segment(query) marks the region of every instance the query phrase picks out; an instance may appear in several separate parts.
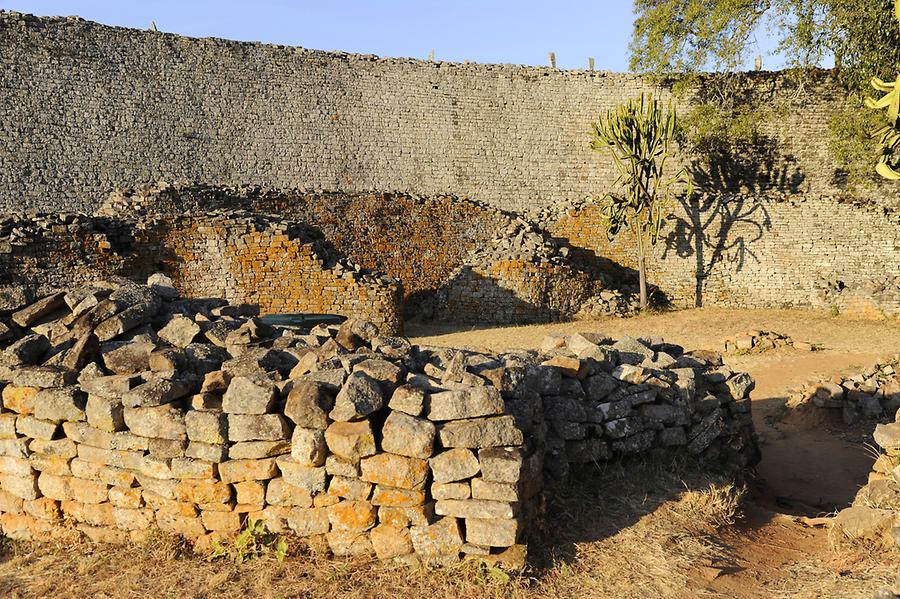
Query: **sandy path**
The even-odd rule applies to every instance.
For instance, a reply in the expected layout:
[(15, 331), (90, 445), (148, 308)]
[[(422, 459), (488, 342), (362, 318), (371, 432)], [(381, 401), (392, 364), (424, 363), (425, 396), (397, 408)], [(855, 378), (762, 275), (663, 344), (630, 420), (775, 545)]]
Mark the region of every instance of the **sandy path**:
[(406, 327), (408, 336), (417, 342), (453, 346), (470, 346), (481, 347), (495, 351), (513, 348), (536, 348), (545, 334), (552, 331), (568, 333), (579, 331), (598, 331), (617, 338), (623, 335), (663, 337), (667, 341), (681, 344), (690, 349), (705, 348), (719, 348), (724, 337), (749, 330), (757, 329), (774, 331), (792, 336), (796, 339), (821, 344), (827, 349), (862, 354), (888, 354), (900, 352), (900, 322), (871, 321), (850, 319), (842, 317), (833, 318), (820, 312), (791, 310), (728, 310), (716, 308), (704, 308), (657, 314), (644, 315), (627, 319), (608, 318), (599, 320), (512, 327), (462, 327), (450, 325), (423, 325), (411, 322)]

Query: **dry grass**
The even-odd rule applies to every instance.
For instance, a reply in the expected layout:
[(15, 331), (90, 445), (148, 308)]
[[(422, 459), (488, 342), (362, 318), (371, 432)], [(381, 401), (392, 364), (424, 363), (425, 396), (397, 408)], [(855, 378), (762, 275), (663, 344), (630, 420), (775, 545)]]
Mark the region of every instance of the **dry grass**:
[(778, 599), (870, 599), (877, 590), (888, 589), (900, 594), (900, 559), (897, 555), (848, 549), (832, 553), (824, 560), (818, 557), (802, 559), (788, 566), (780, 579), (770, 586), (767, 596)]
[(737, 517), (741, 491), (726, 481), (683, 470), (681, 475), (649, 463), (612, 464), (602, 472), (592, 470), (579, 474), (576, 483), (548, 500), (549, 526), (532, 544), (531, 566), (523, 576), (510, 578), (496, 570), (474, 563), (433, 571), (364, 560), (331, 560), (320, 546), (295, 545), (285, 562), (262, 558), (239, 566), (191, 555), (188, 547), (173, 537), (159, 534), (142, 547), (70, 546), (6, 542), (0, 564), (0, 596), (9, 597), (235, 597), (333, 597), (340, 596), (375, 597), (495, 598), (610, 596), (683, 596), (695, 562), (716, 559), (722, 551), (715, 541), (716, 529)]
[(579, 471), (567, 487), (547, 496), (545, 529), (538, 531), (531, 544), (530, 566), (522, 576), (512, 578), (474, 562), (440, 570), (426, 570), (359, 559), (331, 560), (322, 546), (295, 544), (284, 562), (263, 558), (239, 565), (192, 554), (188, 546), (174, 537), (158, 533), (141, 547), (96, 546), (87, 543), (67, 546), (4, 541), (0, 550), (0, 596), (17, 598), (46, 597), (324, 597), (489, 598), (560, 597), (860, 597), (893, 583), (900, 564), (882, 557), (865, 559), (852, 551), (831, 553), (823, 537), (820, 555), (799, 554), (788, 567), (758, 574), (764, 578), (747, 584), (744, 594), (716, 588), (710, 583), (720, 575), (729, 576), (729, 568), (740, 558), (725, 539), (741, 524), (746, 488), (722, 476), (701, 472), (697, 465), (632, 461)]
[(540, 596), (563, 597), (591, 596), (604, 597), (696, 597), (696, 585), (692, 582), (697, 566), (717, 563), (728, 557), (726, 550), (715, 538), (719, 528), (734, 521), (739, 515), (744, 490), (725, 478), (699, 473), (696, 468), (648, 462), (613, 464), (600, 474), (580, 473), (578, 483), (550, 501), (549, 511), (560, 516), (552, 520), (553, 536), (537, 546), (545, 551), (549, 548), (552, 559), (539, 581)]

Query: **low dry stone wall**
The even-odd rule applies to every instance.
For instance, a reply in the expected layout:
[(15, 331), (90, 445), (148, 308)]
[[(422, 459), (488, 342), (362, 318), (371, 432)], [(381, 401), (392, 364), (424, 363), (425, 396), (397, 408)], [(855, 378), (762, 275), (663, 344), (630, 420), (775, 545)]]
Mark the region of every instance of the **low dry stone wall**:
[(900, 410), (898, 410), (895, 422), (877, 425), (874, 434), (874, 442), (881, 452), (874, 465), (867, 484), (858, 491), (852, 506), (839, 512), (832, 523), (831, 535), (835, 541), (848, 541), (882, 549), (900, 550)]
[(683, 450), (709, 464), (719, 463), (738, 469), (754, 466), (759, 460), (756, 434), (752, 422), (750, 393), (756, 384), (748, 374), (734, 372), (724, 364), (720, 353), (703, 350), (685, 351), (682, 347), (657, 339), (643, 340), (627, 337), (617, 341), (596, 333), (581, 333), (568, 336), (550, 335), (542, 343), (544, 374), (544, 379), (538, 388), (544, 396), (543, 407), (547, 428), (546, 472), (551, 479), (565, 479), (571, 464), (597, 463), (618, 456), (646, 453), (664, 454), (673, 450)]
[(775, 349), (791, 348), (801, 351), (812, 351), (816, 349), (814, 345), (805, 341), (796, 341), (787, 335), (771, 331), (751, 330), (736, 335), (727, 337), (724, 342), (724, 352), (729, 353), (758, 353)]
[(121, 279), (79, 287), (7, 309), (0, 318), (0, 528), (8, 536), (43, 539), (80, 532), (97, 541), (136, 541), (157, 528), (187, 537), (204, 546), (230, 538), (251, 517), (284, 534), (323, 537), (335, 555), (366, 555), (433, 564), (453, 563), (464, 557), (521, 564), (528, 532), (539, 516), (544, 481), (564, 484), (569, 463), (597, 462), (628, 454), (685, 451), (711, 464), (740, 467), (753, 464), (758, 457), (747, 398), (753, 379), (723, 367), (718, 353), (688, 352), (660, 341), (612, 340), (582, 335), (549, 339), (543, 352), (512, 352), (500, 355), (412, 345), (404, 338), (383, 336), (373, 324), (351, 318), (342, 325), (301, 331), (270, 328), (251, 316), (254, 310), (219, 300), (184, 300), (164, 275), (153, 275), (144, 287)]
[(794, 407), (810, 404), (818, 408), (841, 410), (845, 422), (851, 424), (859, 418), (881, 419), (886, 416), (890, 418), (900, 409), (900, 355), (873, 365), (858, 373), (847, 376), (837, 376), (828, 381), (817, 381), (808, 383), (792, 393), (787, 404)]
[(222, 297), (231, 301), (256, 304), (263, 313), (307, 312), (336, 314), (367, 319), (391, 334), (402, 330), (401, 284), (389, 277), (366, 271), (340, 255), (313, 229), (279, 217), (265, 217), (244, 212), (225, 211), (184, 216), (124, 219), (68, 214), (7, 216), (0, 219), (0, 285), (10, 294), (44, 293), (113, 274), (142, 280), (157, 270), (170, 275), (181, 292), (192, 297)]

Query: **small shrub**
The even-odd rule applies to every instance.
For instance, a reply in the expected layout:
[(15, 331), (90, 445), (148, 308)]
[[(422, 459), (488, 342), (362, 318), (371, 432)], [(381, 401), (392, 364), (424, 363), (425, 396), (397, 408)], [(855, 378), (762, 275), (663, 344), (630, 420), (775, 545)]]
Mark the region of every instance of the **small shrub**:
[(270, 532), (262, 521), (248, 518), (244, 528), (235, 538), (231, 545), (215, 544), (210, 560), (225, 558), (239, 565), (248, 560), (266, 556), (272, 557), (279, 561), (283, 561), (288, 551), (288, 544), (282, 536)]

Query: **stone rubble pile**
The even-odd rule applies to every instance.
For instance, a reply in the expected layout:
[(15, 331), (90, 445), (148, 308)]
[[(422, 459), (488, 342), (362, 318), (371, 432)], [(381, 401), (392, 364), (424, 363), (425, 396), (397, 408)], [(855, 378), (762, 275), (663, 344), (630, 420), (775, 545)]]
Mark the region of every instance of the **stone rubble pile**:
[(503, 230), (497, 231), (497, 235), (487, 244), (473, 249), (468, 258), (467, 265), (488, 267), (495, 262), (503, 260), (520, 260), (535, 263), (567, 264), (569, 249), (554, 242), (545, 232), (523, 218), (519, 217), (514, 218), (510, 217), (507, 227)]
[(562, 216), (573, 214), (595, 203), (594, 199), (586, 197), (581, 199), (569, 200), (558, 199), (549, 204), (529, 209), (524, 213), (525, 217), (530, 221), (538, 224), (545, 229), (549, 227), (554, 223), (560, 220)]
[(153, 275), (146, 286), (120, 280), (101, 282), (44, 297), (0, 316), (0, 530), (12, 537), (45, 539), (80, 532), (97, 541), (122, 542), (141, 539), (154, 528), (180, 534), (205, 547), (234, 535), (248, 517), (262, 520), (274, 532), (323, 538), (334, 555), (363, 555), (442, 565), (465, 557), (521, 565), (528, 531), (539, 515), (545, 476), (562, 485), (570, 463), (596, 462), (627, 454), (684, 450), (707, 461), (741, 468), (757, 459), (747, 396), (753, 380), (724, 368), (717, 353), (687, 352), (666, 343), (576, 335), (549, 341), (544, 352), (512, 352), (500, 355), (413, 345), (403, 338), (382, 336), (371, 323), (351, 319), (340, 325), (294, 331), (265, 325), (252, 308), (211, 299), (183, 300), (165, 276)]
[(637, 290), (624, 288), (620, 290), (612, 289), (604, 290), (583, 303), (579, 312), (573, 317), (577, 320), (588, 320), (611, 316), (628, 317), (637, 315), (640, 311), (640, 302)]
[(774, 349), (791, 348), (801, 351), (815, 351), (812, 343), (797, 341), (786, 335), (770, 331), (752, 330), (737, 335), (726, 337), (724, 341), (724, 352), (729, 353), (747, 353), (752, 352), (756, 353)]
[(842, 314), (861, 317), (900, 317), (900, 276), (884, 276), (866, 281), (863, 285), (848, 286), (843, 281), (820, 278), (814, 282), (815, 293), (811, 301), (812, 305), (825, 309), (835, 309)]
[(873, 435), (875, 443), (881, 452), (875, 462), (867, 484), (858, 491), (852, 506), (841, 511), (833, 518), (831, 534), (836, 541), (848, 541), (888, 549), (900, 550), (900, 410), (898, 410), (893, 422), (886, 424), (878, 424)]
[(900, 355), (873, 365), (858, 373), (847, 376), (838, 375), (827, 381), (812, 381), (792, 392), (788, 401), (788, 406), (795, 407), (806, 404), (811, 404), (818, 408), (842, 410), (844, 421), (849, 425), (860, 417), (874, 419), (892, 416), (900, 407)]

